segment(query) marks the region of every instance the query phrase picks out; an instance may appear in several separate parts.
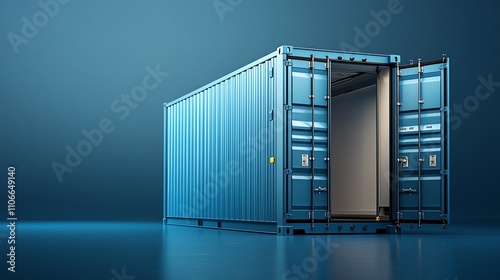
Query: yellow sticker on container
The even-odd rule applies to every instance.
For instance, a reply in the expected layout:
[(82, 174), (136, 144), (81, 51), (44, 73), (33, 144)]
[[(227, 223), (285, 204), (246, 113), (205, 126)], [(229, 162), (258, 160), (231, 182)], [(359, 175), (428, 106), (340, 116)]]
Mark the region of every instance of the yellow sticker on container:
[(269, 164), (274, 164), (275, 162), (275, 158), (274, 157), (270, 157), (269, 162), (271, 163)]

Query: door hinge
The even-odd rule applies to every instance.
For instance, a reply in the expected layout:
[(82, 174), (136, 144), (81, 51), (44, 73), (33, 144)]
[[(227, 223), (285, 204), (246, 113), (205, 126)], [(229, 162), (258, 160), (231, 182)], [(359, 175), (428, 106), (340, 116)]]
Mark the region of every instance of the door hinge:
[(448, 170), (442, 170), (441, 169), (440, 174), (444, 175), (448, 175)]
[(441, 108), (440, 111), (444, 112), (448, 112), (448, 107), (444, 106), (446, 107)]
[(284, 110), (286, 111), (290, 111), (294, 108), (290, 105), (286, 105), (285, 103), (284, 108)]
[(284, 172), (285, 175), (289, 175), (292, 174), (292, 170), (290, 169), (285, 169)]
[(287, 67), (293, 66), (293, 62), (290, 60), (285, 60), (285, 66), (289, 66)]

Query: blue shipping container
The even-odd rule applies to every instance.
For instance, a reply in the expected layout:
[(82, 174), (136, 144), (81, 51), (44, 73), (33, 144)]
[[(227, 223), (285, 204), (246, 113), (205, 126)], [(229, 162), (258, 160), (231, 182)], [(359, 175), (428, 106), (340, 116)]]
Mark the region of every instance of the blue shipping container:
[(448, 112), (449, 86), (449, 60), (445, 57), (437, 61), (400, 65), (400, 56), (341, 52), (281, 46), (274, 52), (174, 101), (164, 104), (164, 222), (168, 224), (275, 233), (285, 235), (301, 233), (330, 233), (399, 232), (401, 223), (442, 223), (444, 228), (449, 220), (449, 116)]

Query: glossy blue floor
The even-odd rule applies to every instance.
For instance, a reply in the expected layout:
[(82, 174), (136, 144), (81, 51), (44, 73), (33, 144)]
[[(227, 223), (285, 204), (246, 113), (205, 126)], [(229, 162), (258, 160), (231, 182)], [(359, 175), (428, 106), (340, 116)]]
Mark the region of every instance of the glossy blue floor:
[(411, 229), (406, 224), (401, 235), (370, 234), (360, 235), (283, 236), (174, 226), (164, 226), (160, 223), (113, 223), (97, 222), (65, 223), (19, 222), (16, 229), (16, 273), (9, 273), (5, 264), (7, 245), (5, 231), (0, 235), (3, 269), (1, 279), (91, 279), (114, 280), (169, 279), (442, 279), (499, 279), (500, 269), (498, 262), (500, 258), (500, 228), (472, 225), (451, 225), (445, 231), (439, 227), (425, 226), (421, 229)]

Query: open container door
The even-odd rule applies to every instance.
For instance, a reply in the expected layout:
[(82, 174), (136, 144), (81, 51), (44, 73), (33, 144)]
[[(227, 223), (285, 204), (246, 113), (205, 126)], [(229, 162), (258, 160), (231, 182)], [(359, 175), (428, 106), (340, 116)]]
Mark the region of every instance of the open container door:
[(386, 175), (390, 173), (390, 113), (391, 75), (399, 56), (323, 51), (293, 48), (293, 54), (288, 54), (284, 60), (286, 77), (284, 113), (286, 126), (284, 146), (286, 157), (284, 172), (286, 203), (284, 215), (286, 225), (292, 227), (294, 232), (304, 231), (310, 233), (374, 232), (392, 222), (390, 214), (390, 182)]
[(288, 102), (284, 109), (288, 115), (288, 149), (290, 153), (288, 157), (290, 169), (286, 170), (289, 180), (288, 187), (288, 220), (309, 222), (313, 229), (316, 220), (326, 221), (328, 208), (327, 148), (328, 144), (327, 117), (327, 100), (329, 99), (328, 84), (329, 63), (318, 62), (311, 53), (310, 57), (298, 57), (287, 60)]
[(397, 74), (395, 96), (395, 125), (394, 154), (396, 158), (393, 166), (396, 175), (394, 180), (396, 192), (393, 196), (396, 206), (395, 211), (396, 223), (405, 222), (418, 223), (419, 228), (424, 223), (443, 223), (444, 228), (449, 221), (449, 115), (448, 111), (449, 89), (449, 61), (444, 56), (442, 60), (425, 63), (419, 60), (417, 64), (402, 66), (396, 70)]

